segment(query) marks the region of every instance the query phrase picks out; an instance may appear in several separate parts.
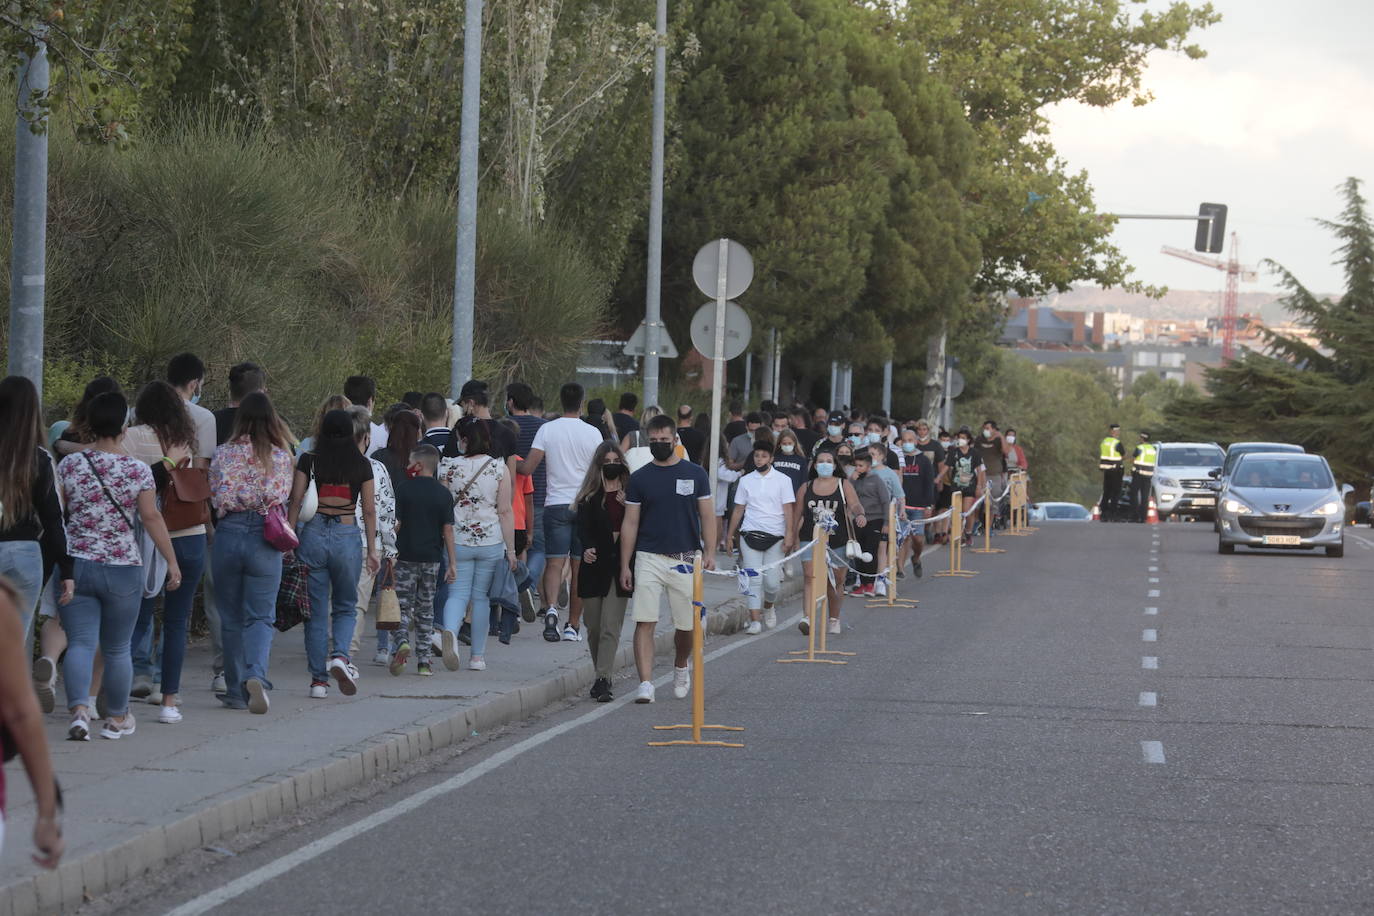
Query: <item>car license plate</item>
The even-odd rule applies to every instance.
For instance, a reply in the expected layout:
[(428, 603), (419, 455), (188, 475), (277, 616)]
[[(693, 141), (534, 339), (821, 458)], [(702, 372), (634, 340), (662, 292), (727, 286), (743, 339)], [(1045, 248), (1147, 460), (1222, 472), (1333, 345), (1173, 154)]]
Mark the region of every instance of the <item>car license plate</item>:
[(1301, 538), (1298, 536), (1276, 535), (1263, 536), (1263, 544), (1267, 546), (1301, 546)]
[(1214, 497), (1193, 497), (1191, 501), (1193, 505), (1200, 506), (1213, 506), (1217, 503)]

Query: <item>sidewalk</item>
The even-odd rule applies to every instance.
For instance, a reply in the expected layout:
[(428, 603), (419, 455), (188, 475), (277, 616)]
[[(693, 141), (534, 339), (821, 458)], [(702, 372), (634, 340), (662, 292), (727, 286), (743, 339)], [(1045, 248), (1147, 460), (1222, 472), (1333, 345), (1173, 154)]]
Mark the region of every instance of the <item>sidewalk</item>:
[[(339, 792), (474, 734), (523, 719), (549, 704), (586, 692), (594, 675), (585, 642), (545, 643), (540, 624), (525, 624), (508, 647), (489, 639), (487, 671), (447, 671), (437, 659), (434, 677), (416, 677), (413, 664), (400, 678), (371, 663), (375, 642), (364, 632), (358, 695), (347, 699), (333, 689), (328, 700), (310, 700), (301, 628), (276, 636), (270, 672), (275, 685), (270, 712), (265, 717), (224, 709), (211, 693), (208, 648), (202, 643), (189, 650), (181, 704), (186, 720), (174, 726), (156, 722), (156, 707), (136, 702), (131, 708), (139, 723), (135, 736), (120, 741), (67, 742), (64, 697), (59, 683), (57, 712), (48, 717), (48, 737), (66, 800), (66, 852), (60, 869), (45, 873), (30, 862), (33, 802), (19, 763), (6, 769), (8, 795), (5, 853), (0, 864), (0, 916), (27, 916), (68, 910), (183, 853), (270, 820), (317, 799)], [(706, 576), (707, 633), (734, 633), (748, 618), (734, 577)], [(657, 671), (662, 673), (673, 634), (665, 613), (660, 619)], [(629, 635), (634, 625), (627, 618), (617, 668), (632, 665)], [(781, 602), (801, 593), (799, 564), (784, 583)], [(616, 689), (628, 691), (633, 684), (621, 678)]]

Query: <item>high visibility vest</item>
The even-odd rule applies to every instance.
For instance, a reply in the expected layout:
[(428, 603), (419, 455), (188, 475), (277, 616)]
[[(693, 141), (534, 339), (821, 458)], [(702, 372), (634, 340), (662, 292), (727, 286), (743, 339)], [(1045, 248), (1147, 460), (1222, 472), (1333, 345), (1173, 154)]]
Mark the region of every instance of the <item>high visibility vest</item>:
[(1120, 451), (1120, 440), (1115, 437), (1109, 436), (1101, 440), (1099, 468), (1106, 470), (1115, 469), (1121, 466), (1122, 459)]
[(1143, 443), (1139, 448), (1139, 453), (1134, 459), (1134, 469), (1143, 475), (1148, 476), (1153, 474), (1157, 461), (1157, 449), (1153, 444)]

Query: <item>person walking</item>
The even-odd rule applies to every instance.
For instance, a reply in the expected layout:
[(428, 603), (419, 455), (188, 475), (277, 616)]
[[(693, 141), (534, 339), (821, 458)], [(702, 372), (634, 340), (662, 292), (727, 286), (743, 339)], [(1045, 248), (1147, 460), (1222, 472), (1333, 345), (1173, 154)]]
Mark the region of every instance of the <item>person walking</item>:
[(388, 430), (388, 441), (387, 446), (373, 449), (369, 457), (379, 462), (384, 466), (391, 480), (394, 492), (405, 479), (410, 457), (416, 446), (423, 441), (419, 419), (413, 411), (408, 410), (391, 413), (387, 426)]
[(1124, 475), (1123, 464), (1124, 455), (1120, 438), (1120, 426), (1115, 423), (1109, 424), (1107, 436), (1102, 439), (1099, 446), (1099, 468), (1102, 472), (1103, 490), (1099, 505), (1099, 517), (1102, 522), (1117, 521), (1119, 499)]
[(939, 446), (929, 439), (929, 426), (922, 419), (915, 429), (904, 429), (901, 436), (901, 454), (899, 467), (904, 509), (898, 514), (911, 524), (908, 535), (899, 548), (898, 576), (902, 577), (904, 567), (909, 559), (917, 579), (923, 575), (921, 557), (925, 543), (924, 519), (930, 515), (936, 498), (935, 485), (935, 470), (921, 441), (921, 430), (925, 431), (927, 449), (930, 445)]
[(888, 514), (887, 509), (892, 497), (889, 487), (874, 471), (874, 457), (866, 444), (854, 452), (854, 473), (851, 481), (855, 492), (858, 496), (866, 524), (856, 526), (854, 537), (859, 543), (864, 557), (855, 558), (859, 575), (854, 595), (871, 597), (876, 594), (876, 578), (882, 553), (880, 547)]
[(791, 488), (794, 494), (807, 481), (810, 464), (807, 452), (796, 430), (791, 428), (785, 428), (777, 434), (772, 465), (789, 478)]
[(647, 430), (653, 461), (630, 476), (620, 542), (621, 588), (635, 593), (632, 616), (635, 622), (634, 655), (640, 681), (635, 703), (653, 703), (655, 690), (651, 680), (654, 652), (654, 633), (660, 611), (660, 598), (666, 594), (675, 634), (674, 696), (686, 698), (691, 685), (688, 661), (691, 650), (695, 610), (691, 575), (679, 571), (682, 564), (701, 563), (704, 571), (716, 568), (712, 550), (716, 537), (710, 482), (703, 468), (675, 454), (676, 435), (672, 418), (662, 416), (651, 419)]
[(1132, 476), (1130, 488), (1130, 496), (1134, 522), (1143, 523), (1147, 521), (1153, 479), (1158, 458), (1158, 449), (1150, 440), (1150, 433), (1143, 429), (1139, 435), (1140, 441), (1133, 451), (1132, 462)]
[(522, 619), (531, 624), (536, 620), (543, 603), (535, 593), (536, 587), (540, 587), (545, 564), (544, 525), (544, 507), (547, 495), (547, 466), (542, 463), (531, 471), (522, 464), (528, 456), (538, 430), (546, 421), (530, 411), (536, 398), (530, 386), (522, 382), (511, 382), (506, 389), (506, 408), (508, 416), (518, 427), (516, 454), (521, 461), (517, 463), (517, 471), (529, 476), (533, 486), (532, 501), (533, 513), (529, 520), (530, 542), (526, 551), (527, 578), (517, 584)]
[(951, 447), (946, 454), (946, 462), (941, 474), (941, 481), (949, 487), (951, 494), (958, 491), (963, 497), (963, 523), (961, 527), (964, 539), (970, 537), (977, 520), (972, 514), (977, 497), (986, 491), (986, 481), (980, 453), (972, 447), (971, 429), (966, 425), (960, 427)]
[(268, 711), (271, 683), (268, 672), (274, 629), (276, 600), (284, 566), (280, 551), (263, 539), (264, 523), (268, 511), (287, 505), (292, 485), (291, 436), (265, 392), (253, 392), (240, 401), (229, 440), (217, 448), (210, 469), (211, 504), (218, 518), (211, 556), (216, 603), (220, 611), (221, 643), (223, 648), (225, 690), (220, 700), (228, 707), (263, 715)]
[[(0, 576), (0, 760), (12, 753), (22, 760), (33, 793), (36, 810), (33, 840), (37, 853), (32, 860), (45, 869), (56, 869), (64, 851), (60, 794), (37, 700), (24, 674), (29, 664), (20, 606), (28, 600), (9, 579)], [(4, 770), (0, 767), (0, 854), (3, 850), (6, 788)]]
[(748, 635), (758, 635), (765, 625), (770, 630), (777, 625), (775, 606), (781, 585), (781, 559), (793, 549), (796, 495), (789, 477), (773, 467), (774, 447), (770, 434), (766, 431), (754, 442), (751, 459), (755, 469), (741, 477), (735, 490), (735, 503), (730, 519), (727, 543), (733, 543), (736, 532), (740, 532), (740, 549), (744, 568), (758, 571), (759, 584), (752, 583), (747, 597), (751, 620), (745, 629)]
[(598, 446), (574, 504), (580, 542), (583, 547), (578, 585), (587, 627), (587, 638), (596, 676), (589, 695), (598, 702), (610, 702), (613, 698), (611, 683), (626, 607), (631, 594), (618, 580), (621, 564), (619, 544), (625, 512), (625, 488), (628, 470), (623, 453), (615, 442), (607, 441)]
[(473, 612), (469, 662), (469, 670), (486, 670), (485, 647), (488, 635), (489, 591), (499, 563), (506, 562), (513, 571), (516, 560), (512, 522), (512, 481), (506, 471), (506, 464), (493, 455), (488, 422), (472, 416), (461, 418), (454, 429), (460, 456), (441, 459), (437, 477), (453, 496), (456, 569), (442, 613), (441, 649), (443, 662), (450, 671), (460, 668), (456, 633), (471, 604)]
[[(309, 695), (316, 700), (328, 697), (328, 678), (332, 676), (344, 696), (356, 695), (359, 673), (348, 654), (356, 624), (356, 600), (359, 577), (364, 566), (375, 575), (380, 563), (376, 545), (377, 523), (373, 465), (361, 454), (352, 415), (345, 409), (327, 411), (312, 451), (300, 455), (295, 470), (288, 513), (289, 524), (295, 529), (307, 488), (313, 483), (317, 490), (317, 512), (301, 528), (297, 556), (308, 569), (311, 616), (305, 621), (304, 638), (311, 681)], [(364, 532), (360, 541), (359, 514)]]
[[(394, 563), (396, 555), (396, 535), (397, 525), (395, 496), (390, 473), (382, 462), (374, 458), (368, 458), (373, 473), (376, 531), (371, 546), (382, 564)], [(371, 571), (363, 564), (357, 583), (355, 628), (348, 651), (349, 657), (356, 657), (361, 649), (361, 634), (371, 602), (377, 571)], [(360, 452), (365, 455), (369, 453), (372, 427), (369, 411), (359, 406), (352, 406), (348, 410), (353, 422), (353, 432)], [(376, 644), (373, 664), (385, 666), (390, 662), (389, 631), (374, 628)], [(369, 544), (363, 543), (363, 551), (367, 552)]]
[[(401, 614), (400, 624), (394, 635), (394, 648), (388, 668), (393, 677), (403, 673), (412, 650), (416, 657), (418, 676), (432, 676), (431, 662), (434, 596), (442, 564), (450, 585), (456, 576), (457, 565), (454, 536), (454, 504), (452, 495), (437, 478), (440, 461), (439, 449), (426, 443), (418, 443), (413, 447), (406, 477), (396, 491), (398, 528), (397, 539), (396, 592)], [(396, 445), (394, 431), (388, 447)]]
[(29, 632), (46, 575), (57, 567), (63, 601), (69, 601), (74, 591), (72, 559), (68, 556), (62, 510), (58, 497), (53, 462), (43, 447), (42, 413), (36, 386), (26, 377), (10, 376), (0, 381), (0, 428), (6, 432), (0, 439), (0, 575), (9, 581), (17, 596), (23, 646), (27, 647)]
[[(197, 434), (190, 416), (177, 392), (167, 383), (154, 380), (142, 388), (135, 403), (135, 422), (126, 433), (124, 444), (126, 453), (152, 467), (162, 495), (162, 509), (170, 527), (169, 536), (186, 585), (165, 595), (162, 619), (160, 670), (161, 709), (157, 720), (164, 725), (182, 722), (178, 699), (190, 617), (198, 584), (206, 565), (209, 484), (206, 470), (193, 466)], [(157, 594), (143, 598), (131, 645), (141, 647), (152, 632)], [(147, 697), (154, 690), (153, 672), (136, 672), (132, 696)]]
[(68, 551), (74, 559), (74, 596), (58, 610), (69, 644), (62, 663), (69, 710), (73, 717), (68, 730), (70, 740), (90, 740), (89, 688), (96, 646), (104, 657), (102, 738), (114, 740), (134, 734), (136, 723), (128, 708), (132, 677), (131, 640), (146, 585), (155, 574), (143, 566), (152, 562), (136, 524), (139, 519), (156, 550), (166, 562), (165, 585), (170, 592), (182, 586), (181, 571), (155, 498), (155, 487), (150, 466), (124, 453), (122, 444), (129, 404), (122, 394), (110, 392), (92, 400), (87, 419), (95, 441), (91, 447), (65, 457), (57, 468), (67, 512), (66, 529)]
[[(567, 383), (560, 390), (562, 416), (539, 427), (526, 457), (517, 469), (520, 473), (533, 474), (543, 465), (547, 470), (547, 486), (543, 517), (545, 565), (540, 593), (544, 604), (544, 639), (551, 642), (580, 639), (580, 599), (574, 594), (582, 549), (577, 540), (572, 504), (597, 449), (604, 440), (603, 436), (579, 417), (585, 391), (579, 383)], [(561, 634), (558, 627), (558, 609), (555, 602), (564, 573), (571, 566), (572, 588), (569, 603), (569, 619)]]
[[(858, 496), (849, 481), (837, 475), (837, 457), (833, 449), (823, 447), (815, 456), (812, 471), (814, 475), (796, 495), (797, 512), (794, 521), (798, 531), (792, 539), (798, 543), (816, 538), (827, 539), (826, 563), (836, 572), (847, 568), (834, 557), (842, 553), (850, 537), (850, 524), (863, 526), (867, 522)], [(828, 574), (824, 576), (827, 583), (828, 634), (841, 633), (840, 615), (844, 594), (837, 576)], [(802, 556), (805, 582), (812, 583), (812, 558), (809, 553)], [(798, 626), (804, 636), (810, 633), (809, 617), (804, 615)], [(812, 607), (818, 598), (808, 587), (804, 607)], [(828, 535), (820, 523), (826, 518), (833, 519), (834, 527)]]

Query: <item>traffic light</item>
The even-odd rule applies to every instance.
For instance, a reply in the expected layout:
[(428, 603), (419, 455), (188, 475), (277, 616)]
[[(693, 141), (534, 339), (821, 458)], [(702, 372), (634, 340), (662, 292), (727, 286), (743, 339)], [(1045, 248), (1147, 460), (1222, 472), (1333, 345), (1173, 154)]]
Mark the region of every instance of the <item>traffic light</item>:
[(1216, 253), (1222, 252), (1224, 245), (1224, 235), (1228, 208), (1225, 204), (1203, 203), (1199, 207), (1197, 228), (1195, 238), (1195, 250), (1199, 252)]

